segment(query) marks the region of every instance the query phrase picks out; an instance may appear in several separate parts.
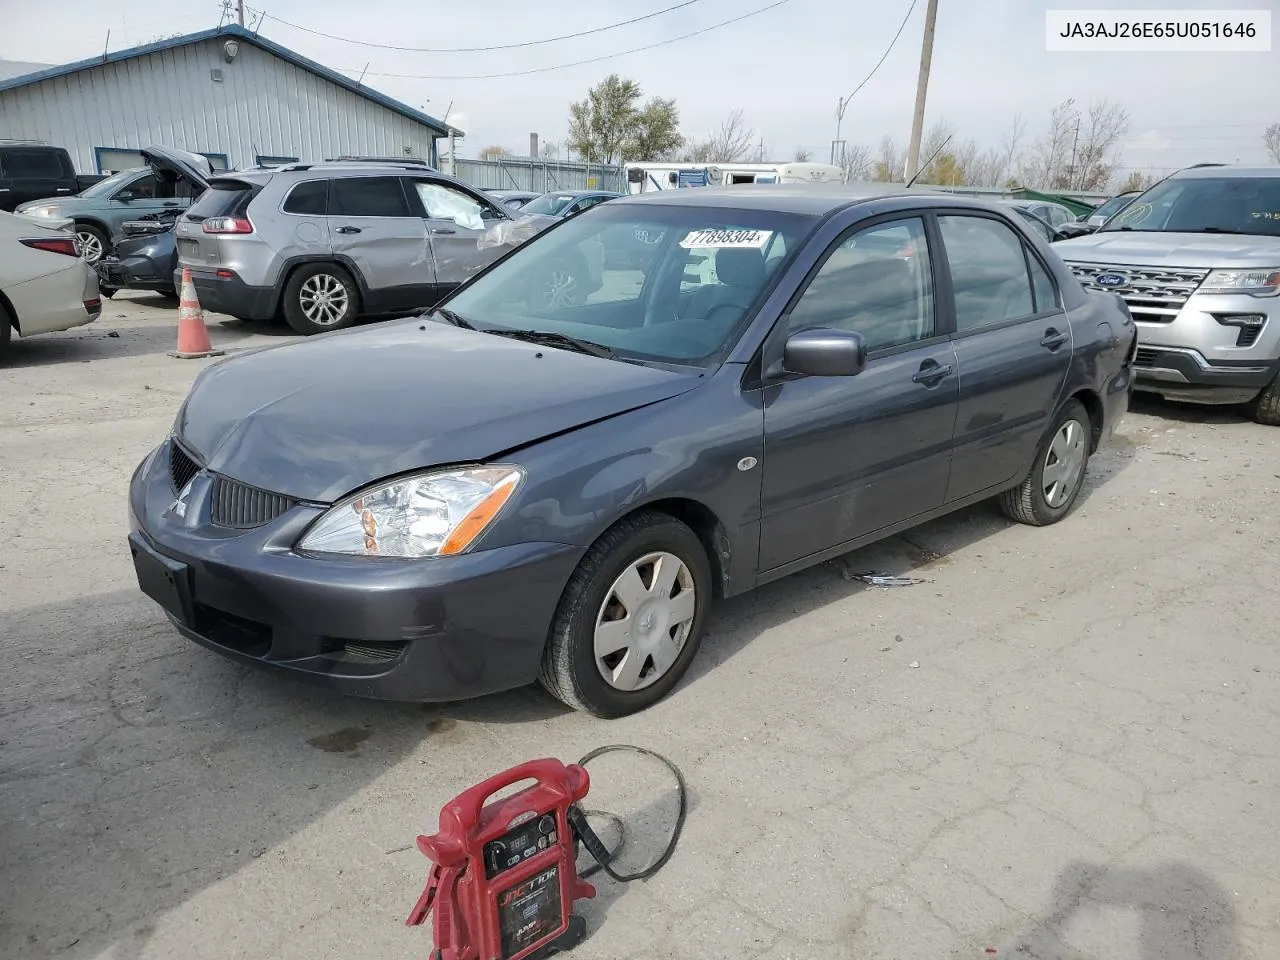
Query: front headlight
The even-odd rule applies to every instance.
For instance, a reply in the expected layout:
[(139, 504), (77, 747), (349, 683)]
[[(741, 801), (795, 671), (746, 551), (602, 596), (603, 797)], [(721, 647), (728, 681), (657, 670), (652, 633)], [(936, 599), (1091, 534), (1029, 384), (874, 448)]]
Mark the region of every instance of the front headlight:
[(1219, 269), (1211, 270), (1198, 292), (1204, 293), (1241, 294), (1257, 296), (1273, 296), (1280, 292), (1280, 267), (1243, 270)]
[(337, 503), (316, 521), (297, 544), (302, 551), (348, 555), (417, 558), (453, 555), (465, 551), (485, 531), (506, 504), (525, 476), (521, 468), (509, 464), (451, 469), (405, 477), (362, 492)]
[(50, 218), (56, 217), (59, 207), (50, 205), (43, 205), (28, 208), (21, 212), (25, 215)]

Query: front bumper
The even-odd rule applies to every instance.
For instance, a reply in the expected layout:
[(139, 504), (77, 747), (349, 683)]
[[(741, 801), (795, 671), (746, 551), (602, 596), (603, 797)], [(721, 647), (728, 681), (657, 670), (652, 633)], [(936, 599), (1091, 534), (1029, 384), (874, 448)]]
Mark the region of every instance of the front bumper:
[(1134, 368), (1137, 375), (1136, 390), (1158, 394), (1168, 399), (1208, 403), (1231, 404), (1248, 402), (1273, 381), (1280, 370), (1280, 360), (1210, 360), (1193, 348), (1162, 346), (1141, 346), (1138, 351)]
[(99, 279), (100, 287), (104, 289), (129, 289), (152, 290), (167, 292), (176, 290), (173, 277), (167, 268), (161, 269), (151, 260), (143, 256), (128, 257), (121, 259), (108, 255), (95, 264)]
[(230, 658), (267, 667), (353, 695), (399, 701), (451, 701), (523, 686), (535, 680), (558, 599), (580, 557), (583, 548), (554, 543), (529, 543), (447, 558), (412, 561), (316, 557), (297, 553), (292, 546), (324, 507), (300, 503), (260, 528), (237, 530), (213, 526), (207, 506), (213, 480), (203, 471), (193, 480), (184, 518), (170, 511), (174, 496), (165, 444), (139, 467), (131, 482), (129, 543), (141, 589), (161, 606), (182, 635)]
[[(188, 266), (202, 309), (246, 320), (268, 320), (274, 318), (279, 299), (274, 288), (252, 286), (233, 274), (229, 276), (219, 276), (216, 270), (211, 268)], [(182, 281), (182, 264), (172, 274), (175, 288), (180, 290)]]

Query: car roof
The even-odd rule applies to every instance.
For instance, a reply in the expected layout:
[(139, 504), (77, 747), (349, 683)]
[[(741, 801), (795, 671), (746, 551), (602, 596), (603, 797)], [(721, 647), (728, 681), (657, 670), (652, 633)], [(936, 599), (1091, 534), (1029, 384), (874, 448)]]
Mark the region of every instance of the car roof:
[(712, 207), (785, 213), (819, 217), (857, 203), (896, 197), (925, 200), (938, 204), (989, 210), (993, 206), (990, 199), (949, 193), (930, 187), (907, 187), (901, 184), (865, 182), (861, 183), (748, 184), (717, 187), (688, 188), (621, 196), (608, 205), (648, 204), (693, 207)]
[(1183, 169), (1172, 174), (1170, 179), (1219, 179), (1226, 178), (1239, 179), (1280, 178), (1280, 165), (1258, 165), (1242, 166), (1230, 165), (1210, 166), (1209, 165)]
[(311, 179), (321, 176), (334, 179), (381, 176), (411, 176), (417, 178), (427, 177), (436, 180), (458, 184), (473, 190), (478, 189), (466, 184), (435, 169), (411, 164), (335, 161), (325, 162), (289, 164), (280, 167), (266, 168), (250, 168), (245, 170), (220, 172), (209, 180), (211, 184), (228, 181), (241, 181), (261, 185), (278, 177), (292, 181)]

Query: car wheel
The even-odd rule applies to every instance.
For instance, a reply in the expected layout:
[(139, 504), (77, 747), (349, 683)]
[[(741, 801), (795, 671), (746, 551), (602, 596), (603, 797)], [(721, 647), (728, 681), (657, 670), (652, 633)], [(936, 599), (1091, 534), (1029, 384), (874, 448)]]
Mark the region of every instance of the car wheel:
[(117, 291), (115, 288), (105, 287), (99, 286), (99, 295), (105, 299), (111, 299)]
[(309, 335), (346, 328), (354, 323), (358, 314), (357, 288), (349, 273), (341, 267), (331, 264), (309, 264), (301, 267), (291, 275), (284, 292), (284, 311), (287, 322), (298, 334)]
[(565, 265), (558, 264), (545, 274), (535, 279), (531, 285), (527, 298), (527, 306), (535, 312), (582, 305), (587, 299), (587, 274), (586, 265), (580, 257), (574, 256)]
[(1028, 476), (1020, 485), (1005, 492), (1000, 496), (1000, 505), (1006, 516), (1017, 522), (1035, 526), (1049, 525), (1062, 519), (1076, 503), (1087, 469), (1092, 436), (1091, 420), (1083, 405), (1072, 399), (1059, 411), (1052, 428), (1041, 443), (1033, 466)]
[(6, 308), (0, 303), (0, 363), (3, 363), (6, 358), (13, 331), (12, 320)]
[(1249, 411), (1252, 418), (1256, 423), (1271, 426), (1280, 426), (1280, 374), (1249, 404)]
[(98, 228), (88, 224), (76, 224), (74, 228), (76, 236), (80, 244), (82, 257), (87, 263), (95, 264), (110, 251), (110, 242), (106, 235)]
[(666, 696), (686, 672), (700, 644), (712, 589), (710, 565), (701, 541), (688, 526), (663, 513), (647, 512), (624, 519), (604, 533), (587, 552), (566, 587), (555, 616), (538, 678), (551, 694), (569, 706), (604, 718), (620, 717), (645, 709)]

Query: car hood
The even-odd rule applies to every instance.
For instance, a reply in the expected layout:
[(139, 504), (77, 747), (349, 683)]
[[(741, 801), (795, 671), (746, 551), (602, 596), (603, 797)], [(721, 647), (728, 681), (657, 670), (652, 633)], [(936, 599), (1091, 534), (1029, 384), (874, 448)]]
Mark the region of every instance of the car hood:
[(329, 503), (370, 482), (416, 469), (487, 460), (549, 436), (678, 395), (701, 383), (698, 373), (675, 372), (534, 345), (412, 317), (364, 330), (337, 332), (232, 358), (207, 368), (195, 381), (174, 425), (179, 438), (211, 471), (301, 500)]
[(1280, 237), (1248, 235), (1186, 233), (1102, 231), (1081, 237), (1062, 240), (1053, 245), (1063, 260), (1089, 263), (1210, 268), (1219, 267), (1280, 267)]
[(213, 175), (212, 163), (202, 155), (163, 146), (153, 145), (139, 151), (153, 171), (158, 174), (179, 174), (194, 182), (202, 189), (207, 187), (209, 178)]
[(74, 221), (68, 218), (35, 216), (25, 214), (21, 212), (15, 212), (7, 215), (22, 221), (24, 227), (30, 228), (34, 227), (42, 231), (67, 231), (73, 227)]

